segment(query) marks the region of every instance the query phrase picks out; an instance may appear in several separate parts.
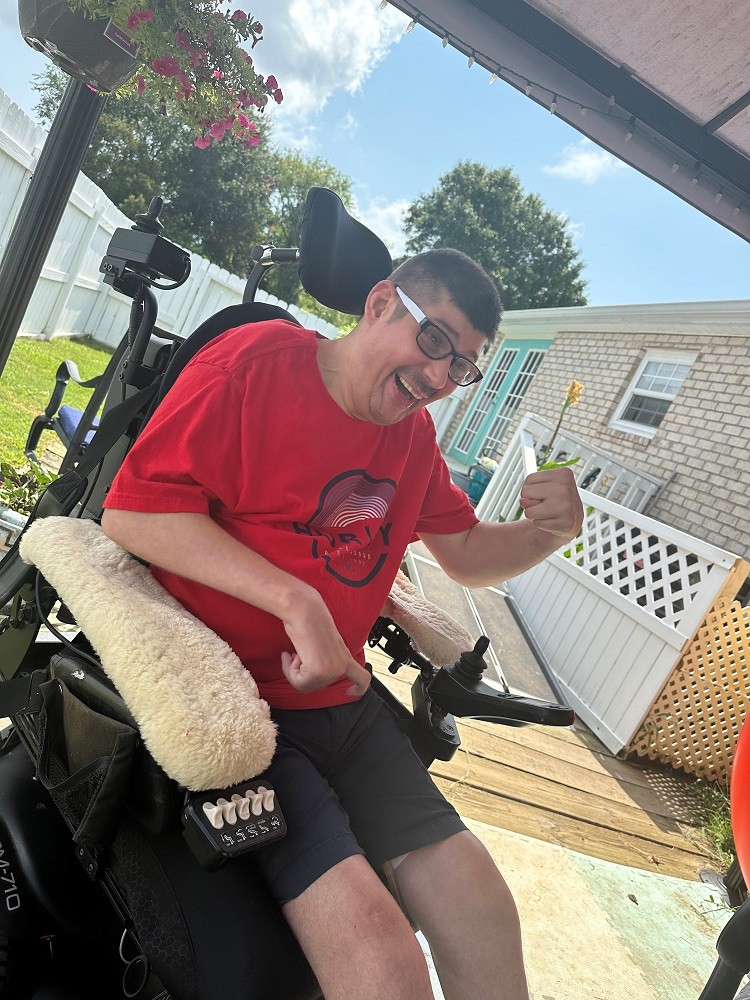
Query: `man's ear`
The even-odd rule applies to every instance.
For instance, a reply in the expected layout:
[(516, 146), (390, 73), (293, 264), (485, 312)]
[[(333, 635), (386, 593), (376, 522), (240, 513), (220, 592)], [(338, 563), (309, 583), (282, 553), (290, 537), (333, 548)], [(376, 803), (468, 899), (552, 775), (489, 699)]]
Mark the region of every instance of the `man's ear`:
[(388, 280), (384, 279), (376, 283), (368, 294), (364, 308), (363, 316), (371, 323), (386, 317), (389, 309), (394, 309), (397, 298), (394, 284)]

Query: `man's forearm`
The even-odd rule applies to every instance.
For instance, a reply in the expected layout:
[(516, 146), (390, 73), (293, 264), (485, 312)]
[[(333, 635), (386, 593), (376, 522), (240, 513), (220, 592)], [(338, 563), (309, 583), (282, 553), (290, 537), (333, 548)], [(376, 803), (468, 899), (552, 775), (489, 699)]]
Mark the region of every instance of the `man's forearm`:
[(105, 534), (131, 553), (159, 567), (237, 598), (284, 619), (307, 585), (279, 568), (235, 539), (206, 515), (193, 513), (176, 513), (154, 514), (108, 509), (103, 514), (102, 527)]
[(437, 536), (423, 536), (424, 542), (450, 577), (464, 586), (472, 588), (491, 586), (518, 575), (536, 565), (566, 543), (570, 539), (538, 529), (529, 520), (500, 523), (479, 522), (462, 536), (460, 546), (444, 544), (447, 539)]

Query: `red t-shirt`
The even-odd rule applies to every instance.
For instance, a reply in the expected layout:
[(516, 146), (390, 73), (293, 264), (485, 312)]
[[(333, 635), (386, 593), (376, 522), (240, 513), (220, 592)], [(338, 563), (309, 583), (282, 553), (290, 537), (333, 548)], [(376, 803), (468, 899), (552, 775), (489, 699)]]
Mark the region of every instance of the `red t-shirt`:
[[(319, 590), (352, 656), (364, 664), (363, 647), (373, 623), (381, 611), (413, 533), (457, 533), (477, 522), (464, 493), (452, 484), (436, 442), (433, 422), (424, 408), (389, 427), (353, 419), (338, 406), (325, 387), (316, 360), (317, 334), (284, 321), (249, 324), (226, 332), (204, 347), (184, 369), (126, 458), (104, 506), (148, 513), (189, 512), (208, 514), (230, 534), (277, 566)], [(257, 680), (261, 695), (275, 708), (312, 708), (346, 703), (350, 681), (344, 678), (314, 693), (297, 692), (281, 672), (280, 652), (293, 650), (280, 619), (242, 601), (154, 566), (154, 577), (190, 611), (226, 641)]]

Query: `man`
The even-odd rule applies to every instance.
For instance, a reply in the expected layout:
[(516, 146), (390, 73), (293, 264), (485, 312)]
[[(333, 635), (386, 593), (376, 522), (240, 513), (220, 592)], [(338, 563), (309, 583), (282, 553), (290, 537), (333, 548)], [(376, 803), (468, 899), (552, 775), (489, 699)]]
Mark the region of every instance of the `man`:
[(267, 774), (279, 794), (290, 828), (286, 838), (252, 856), (318, 977), (326, 1000), (421, 1000), (432, 996), (427, 969), (414, 934), (372, 868), (391, 860), (405, 908), (428, 939), (447, 1000), (526, 1000), (527, 994), (516, 905), (489, 855), (438, 791), (370, 684), (361, 649), (399, 568), (406, 545), (417, 533), (452, 578), (474, 588), (497, 583), (534, 565), (577, 534), (584, 513), (569, 469), (528, 476), (519, 499), (528, 517), (512, 524), (479, 523), (463, 493), (451, 484), (425, 405), (481, 377), (477, 364), (500, 319), (501, 307), (496, 288), (479, 266), (458, 251), (432, 251), (409, 260), (369, 292), (362, 317), (348, 336), (331, 342), (284, 322), (256, 324), (229, 331), (204, 348), (187, 366), (124, 463), (108, 499), (102, 527), (112, 539), (151, 563), (155, 578), (229, 643), (254, 676), (279, 726), (277, 752)]

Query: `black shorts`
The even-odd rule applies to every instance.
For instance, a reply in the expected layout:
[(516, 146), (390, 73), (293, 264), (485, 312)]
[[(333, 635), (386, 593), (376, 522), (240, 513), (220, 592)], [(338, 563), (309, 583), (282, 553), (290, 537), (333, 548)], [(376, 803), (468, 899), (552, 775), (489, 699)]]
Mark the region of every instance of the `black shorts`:
[(455, 809), (445, 799), (411, 747), (393, 711), (370, 689), (360, 701), (330, 708), (307, 710), (276, 710), (271, 713), (278, 725), (277, 748), (272, 763), (264, 774), (275, 788), (288, 828), (285, 838), (249, 856), (279, 905), (292, 901), (335, 864), (353, 855), (364, 855), (376, 871), (386, 862), (467, 829)]

